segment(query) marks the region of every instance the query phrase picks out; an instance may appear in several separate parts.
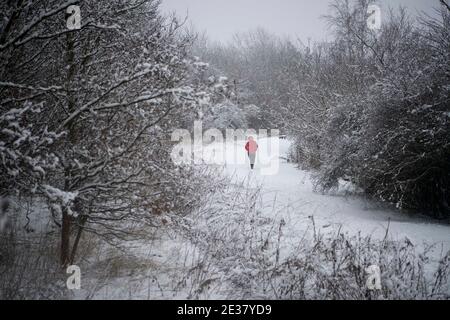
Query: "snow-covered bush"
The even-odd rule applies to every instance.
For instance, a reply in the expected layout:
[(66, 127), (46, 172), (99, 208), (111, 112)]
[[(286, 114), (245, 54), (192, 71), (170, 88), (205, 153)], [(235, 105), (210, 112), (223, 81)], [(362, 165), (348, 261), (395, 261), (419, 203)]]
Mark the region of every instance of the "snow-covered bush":
[(32, 233), (23, 228), (23, 224), (18, 218), (24, 218), (21, 211), (14, 205), (14, 214), (9, 214), (9, 220), (7, 228), (0, 230), (0, 300), (8, 300), (65, 299), (66, 285), (64, 273), (62, 273), (58, 259), (57, 234), (47, 230), (41, 233)]
[[(278, 216), (276, 212), (267, 213), (267, 208), (263, 208), (261, 189), (257, 186), (251, 187), (246, 183), (226, 184), (214, 190), (211, 202), (200, 208), (198, 213), (184, 220), (179, 226), (181, 232), (198, 250), (198, 264), (191, 266), (190, 271), (182, 276), (182, 283), (190, 288), (190, 299), (217, 297), (224, 299), (331, 299), (353, 300), (397, 299), (450, 299), (450, 252), (439, 254), (442, 249), (433, 245), (414, 246), (408, 238), (392, 240), (387, 229), (385, 238), (372, 238), (371, 236), (351, 235), (338, 228), (324, 232), (315, 225), (314, 217), (309, 217), (310, 221), (309, 227), (304, 226), (299, 237), (300, 242), (290, 243), (285, 230), (289, 227), (283, 219), (273, 218)], [(380, 270), (381, 289), (374, 290), (367, 285), (369, 277), (367, 270), (370, 266), (377, 266)]]
[(208, 114), (204, 117), (205, 129), (212, 128), (216, 128), (220, 130), (233, 129), (243, 129), (247, 128), (247, 124), (246, 117), (245, 113), (237, 106), (229, 100), (225, 100), (215, 105), (210, 108)]
[[(447, 159), (450, 152), (450, 119), (448, 115), (450, 94), (449, 77), (450, 54), (448, 49), (450, 45), (450, 13), (445, 13), (442, 17), (442, 22), (429, 20), (425, 20), (421, 28), (410, 32), (403, 30), (402, 41), (391, 49), (385, 63), (387, 69), (372, 87), (369, 93), (370, 97), (363, 115), (364, 122), (360, 131), (360, 141), (366, 141), (358, 147), (356, 161), (358, 164), (355, 176), (358, 184), (369, 194), (395, 204), (400, 208), (416, 209), (437, 218), (449, 217), (450, 211), (449, 193), (450, 187), (450, 163)], [(399, 23), (391, 26), (395, 31), (406, 28)]]
[[(416, 248), (406, 239), (404, 241), (376, 240), (369, 237), (353, 237), (338, 233), (324, 235), (304, 242), (295, 256), (289, 258), (267, 270), (260, 271), (260, 277), (269, 277), (272, 289), (269, 293), (278, 299), (315, 299), (350, 300), (405, 300), (450, 299), (450, 252), (440, 260), (433, 261), (426, 250), (422, 253), (418, 253)], [(369, 275), (366, 269), (371, 266), (375, 266), (380, 269), (380, 279), (381, 289), (374, 290), (367, 285)]]
[(58, 157), (50, 150), (54, 144), (62, 135), (49, 131), (48, 126), (43, 126), (33, 122), (40, 118), (39, 114), (45, 106), (41, 105), (34, 105), (30, 102), (26, 102), (18, 108), (6, 109), (2, 108), (4, 112), (0, 115), (0, 160), (0, 187), (3, 193), (9, 193), (14, 196), (19, 191), (31, 192), (37, 190), (42, 182), (45, 178), (48, 171), (54, 170), (58, 163)]
[[(164, 18), (159, 12), (159, 0), (117, 0), (102, 2), (88, 0), (79, 2), (53, 0), (49, 1), (13, 2), (1, 2), (0, 9), (5, 18), (0, 27), (0, 121), (2, 128), (0, 135), (0, 165), (2, 193), (8, 187), (13, 195), (20, 189), (23, 196), (33, 194), (46, 197), (55, 221), (61, 232), (61, 264), (74, 262), (82, 232), (90, 232), (112, 241), (130, 237), (130, 226), (136, 224), (151, 224), (154, 215), (175, 211), (186, 215), (197, 198), (190, 186), (194, 170), (176, 167), (169, 158), (172, 146), (170, 139), (171, 131), (185, 125), (185, 119), (194, 119), (207, 98), (207, 84), (195, 81), (195, 74), (203, 72), (207, 66), (189, 54), (193, 38), (182, 31), (182, 25), (174, 18)], [(69, 4), (79, 4), (82, 14), (81, 28), (73, 30), (66, 29), (65, 12)]]
[(330, 3), (331, 13), (327, 18), (335, 38), (328, 42), (301, 44), (278, 38), (260, 29), (248, 33), (236, 35), (230, 45), (202, 44), (203, 57), (235, 82), (235, 88), (240, 105), (255, 105), (259, 107), (255, 118), (247, 119), (251, 127), (275, 127), (286, 131), (295, 141), (293, 156), (303, 168), (313, 169), (317, 174), (317, 185), (323, 191), (337, 186), (340, 179), (348, 180), (362, 188), (368, 195), (393, 204), (402, 209), (411, 209), (439, 218), (448, 218), (450, 213), (449, 194), (450, 174), (448, 157), (450, 129), (449, 120), (449, 15), (448, 6), (441, 5), (441, 16), (431, 17), (423, 16), (414, 22), (404, 9), (386, 11), (381, 30), (375, 31), (367, 27), (367, 7), (374, 1), (368, 0), (350, 1), (336, 0)]
[(344, 1), (334, 1), (334, 13), (329, 19), (337, 38), (325, 46), (317, 46), (314, 50), (298, 51), (298, 67), (292, 72), (306, 75), (293, 90), (297, 102), (287, 108), (289, 130), (296, 140), (296, 156), (303, 166), (317, 169), (318, 185), (324, 190), (337, 187), (339, 179), (348, 180), (359, 186), (369, 195), (403, 209), (412, 209), (437, 218), (448, 218), (450, 213), (448, 194), (450, 186), (450, 169), (448, 160), (450, 131), (449, 106), (449, 70), (450, 60), (448, 48), (450, 43), (449, 22), (450, 13), (444, 8), (439, 19), (423, 18), (420, 25), (414, 24), (404, 10), (388, 16), (378, 34), (367, 29), (365, 14), (366, 1), (359, 1), (353, 6)]

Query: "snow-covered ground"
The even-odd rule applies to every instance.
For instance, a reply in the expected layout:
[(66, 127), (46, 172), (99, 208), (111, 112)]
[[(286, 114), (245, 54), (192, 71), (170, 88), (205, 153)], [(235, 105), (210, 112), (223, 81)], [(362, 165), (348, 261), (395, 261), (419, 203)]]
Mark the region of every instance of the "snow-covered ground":
[[(408, 269), (409, 259), (419, 268), (424, 263), (428, 279), (432, 279), (436, 264), (450, 249), (450, 226), (422, 217), (412, 216), (389, 208), (385, 205), (366, 200), (363, 196), (351, 195), (346, 192), (351, 186), (343, 185), (343, 192), (337, 191), (333, 195), (315, 193), (310, 173), (297, 169), (296, 165), (285, 161), (290, 145), (289, 140), (258, 139), (260, 155), (273, 162), (271, 167), (279, 169), (269, 176), (260, 171), (260, 163), (253, 172), (245, 162), (235, 160), (243, 155), (245, 160), (244, 141), (233, 142), (226, 146), (226, 164), (209, 166), (220, 178), (224, 172), (232, 182), (213, 194), (208, 204), (191, 215), (183, 218), (173, 217), (165, 228), (153, 230), (152, 240), (139, 240), (126, 243), (121, 251), (102, 245), (89, 260), (81, 264), (83, 275), (82, 289), (69, 297), (77, 299), (184, 299), (270, 299), (279, 297), (266, 291), (263, 287), (268, 284), (281, 286), (278, 275), (289, 283), (309, 269), (286, 272), (280, 264), (296, 258), (298, 254), (324, 254), (307, 248), (315, 245), (311, 237), (313, 224), (317, 233), (335, 236), (337, 230), (352, 242), (352, 236), (369, 237), (375, 241), (384, 238), (389, 224), (389, 239), (412, 243), (413, 256), (401, 252), (402, 262), (395, 260), (395, 248), (388, 253), (383, 249), (385, 267), (393, 258), (399, 266), (399, 272), (393, 264), (383, 270), (384, 281), (393, 278), (395, 283), (410, 286), (408, 275), (403, 279), (397, 275)], [(323, 256), (317, 256), (317, 261), (305, 259), (316, 272), (333, 280), (329, 261), (322, 261)], [(208, 158), (223, 146), (211, 144), (203, 147), (204, 157)], [(345, 277), (339, 284), (344, 292), (351, 287), (353, 275), (344, 273)], [(407, 298), (424, 296), (402, 292), (391, 297)], [(424, 250), (432, 257), (432, 261), (417, 259)], [(359, 255), (371, 260), (369, 246)], [(311, 292), (312, 297), (321, 298), (326, 295)], [(415, 269), (407, 274), (414, 279), (417, 277)], [(272, 143), (272, 151), (268, 151), (266, 142)], [(262, 248), (265, 242), (269, 243), (269, 249)], [(385, 284), (395, 291), (397, 286)], [(292, 289), (294, 295), (302, 290)], [(308, 273), (307, 278), (318, 279)], [(343, 297), (332, 294), (333, 299)], [(450, 286), (443, 292), (450, 293)], [(309, 298), (300, 295), (293, 298)]]
[[(295, 164), (289, 163), (285, 160), (290, 146), (290, 141), (276, 138), (265, 138), (258, 141), (260, 147), (257, 153), (266, 158), (262, 161), (266, 163), (268, 156), (274, 161), (279, 161), (279, 171), (272, 175), (263, 175), (257, 164), (256, 170), (251, 171), (248, 164), (236, 164), (234, 159), (239, 158), (232, 152), (240, 152), (245, 155), (244, 149), (245, 141), (234, 142), (235, 146), (227, 146), (227, 150), (232, 151), (227, 154), (225, 171), (237, 181), (245, 181), (251, 186), (262, 185), (263, 207), (267, 208), (267, 213), (276, 214), (278, 219), (284, 219), (290, 234), (285, 233), (285, 237), (297, 237), (302, 235), (301, 231), (310, 225), (313, 215), (316, 226), (324, 230), (336, 226), (342, 227), (342, 231), (347, 231), (351, 234), (356, 234), (360, 231), (363, 236), (370, 235), (376, 238), (383, 238), (389, 225), (389, 235), (395, 240), (403, 240), (406, 236), (415, 246), (420, 246), (424, 243), (442, 245), (445, 251), (450, 250), (450, 225), (443, 224), (425, 217), (410, 216), (406, 213), (387, 208), (387, 206), (367, 200), (360, 196), (348, 196), (345, 192), (328, 195), (314, 192), (314, 188), (310, 172), (298, 169)], [(279, 144), (279, 149), (267, 151), (269, 145), (275, 146)], [(214, 147), (205, 148), (205, 154), (209, 153)], [(276, 163), (271, 167), (278, 167)], [(349, 186), (342, 185), (344, 189)]]

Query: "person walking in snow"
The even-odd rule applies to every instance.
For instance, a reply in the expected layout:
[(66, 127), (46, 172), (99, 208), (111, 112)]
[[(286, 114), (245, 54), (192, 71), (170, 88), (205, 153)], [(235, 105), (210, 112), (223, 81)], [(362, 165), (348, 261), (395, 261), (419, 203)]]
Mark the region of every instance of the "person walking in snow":
[(249, 137), (249, 139), (245, 146), (245, 150), (247, 151), (250, 161), (250, 166), (253, 171), (254, 167), (254, 166), (256, 158), (256, 153), (258, 149), (258, 145), (254, 139), (253, 137)]

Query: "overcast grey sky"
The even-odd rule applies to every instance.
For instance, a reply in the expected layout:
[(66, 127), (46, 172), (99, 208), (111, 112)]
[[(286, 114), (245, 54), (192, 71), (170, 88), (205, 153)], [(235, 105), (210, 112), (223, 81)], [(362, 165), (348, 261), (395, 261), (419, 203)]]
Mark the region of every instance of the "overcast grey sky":
[[(303, 42), (310, 38), (314, 40), (323, 40), (327, 38), (327, 25), (320, 17), (328, 12), (328, 5), (331, 0), (162, 0), (162, 8), (164, 13), (176, 11), (179, 16), (184, 17), (188, 15), (190, 20), (198, 31), (207, 31), (208, 36), (213, 40), (222, 41), (229, 41), (234, 33), (245, 31), (259, 27), (263, 27), (269, 31), (278, 35), (287, 35), (293, 37), (299, 37)], [(401, 5), (407, 7), (410, 12), (414, 14), (420, 11), (433, 12), (432, 8), (438, 6), (438, 0), (378, 0), (382, 9), (390, 6), (395, 8)]]

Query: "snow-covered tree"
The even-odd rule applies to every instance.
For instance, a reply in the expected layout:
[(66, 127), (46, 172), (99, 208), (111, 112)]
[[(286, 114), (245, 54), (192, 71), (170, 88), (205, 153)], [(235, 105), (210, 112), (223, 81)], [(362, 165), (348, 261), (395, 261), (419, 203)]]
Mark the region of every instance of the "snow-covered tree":
[[(5, 179), (2, 174), (2, 186), (17, 178), (13, 187), (26, 186), (21, 192), (36, 193), (47, 198), (56, 224), (61, 227), (61, 262), (64, 266), (74, 260), (82, 231), (88, 231), (102, 236), (111, 241), (131, 236), (130, 228), (139, 224), (152, 223), (155, 215), (165, 212), (189, 210), (196, 198), (188, 193), (196, 188), (189, 180), (190, 172), (172, 164), (170, 158), (171, 144), (169, 131), (182, 125), (183, 118), (197, 113), (200, 103), (206, 99), (203, 85), (192, 82), (193, 74), (205, 67), (188, 54), (193, 39), (182, 31), (182, 27), (176, 19), (165, 19), (158, 12), (159, 1), (152, 0), (74, 1), (55, 1), (3, 2), (0, 6), (5, 15), (2, 23), (0, 39), (1, 71), (1, 106), (0, 121), (6, 124), (1, 136), (2, 172), (8, 173)], [(80, 5), (81, 13), (81, 29), (66, 28), (65, 10), (72, 4)], [(31, 184), (26, 183), (31, 176), (38, 182)]]
[(369, 195), (394, 204), (400, 208), (420, 210), (435, 217), (448, 217), (450, 211), (448, 193), (450, 187), (449, 150), (449, 17), (448, 1), (443, 0), (434, 2), (441, 12), (441, 17), (423, 17), (415, 22), (403, 8), (396, 10), (384, 10), (382, 29), (373, 31), (367, 23), (369, 17), (368, 6), (375, 2), (371, 0), (336, 0), (330, 3), (331, 13), (327, 18), (335, 39), (322, 43), (296, 43), (273, 36), (262, 30), (239, 35), (228, 45), (202, 43), (203, 58), (236, 82), (240, 106), (255, 104), (259, 107), (258, 118), (250, 122), (261, 127), (272, 126), (284, 129), (295, 139), (295, 156), (302, 166), (315, 169), (319, 188), (325, 190), (337, 187), (342, 178), (359, 186)]

